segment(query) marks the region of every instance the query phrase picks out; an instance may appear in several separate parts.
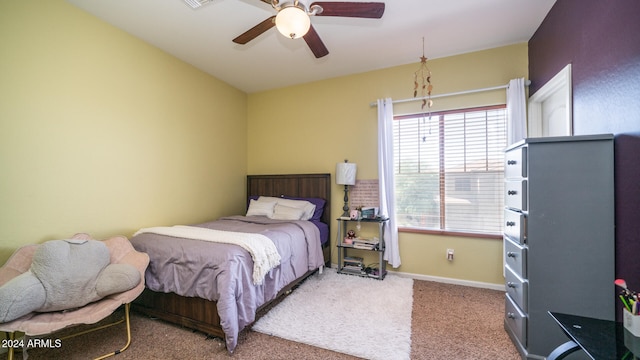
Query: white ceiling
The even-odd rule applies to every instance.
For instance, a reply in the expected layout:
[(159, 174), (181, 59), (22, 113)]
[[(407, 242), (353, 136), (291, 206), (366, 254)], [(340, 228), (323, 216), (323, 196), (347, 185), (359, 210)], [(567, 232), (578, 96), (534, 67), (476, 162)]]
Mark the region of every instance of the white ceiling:
[[(528, 41), (553, 5), (556, 0), (386, 0), (386, 9), (382, 19), (368, 19), (333, 17), (312, 17), (312, 23), (330, 53), (322, 58), (316, 60), (303, 39), (292, 40), (280, 35), (274, 27), (245, 45), (239, 45), (232, 42), (234, 38), (275, 13), (271, 6), (259, 0), (214, 0), (195, 11), (182, 0), (66, 0), (103, 20), (248, 93), (412, 63), (419, 63), (424, 39), (426, 57), (432, 59)], [(360, 3), (374, 0), (352, 0)], [(300, 0), (309, 4), (312, 0)]]

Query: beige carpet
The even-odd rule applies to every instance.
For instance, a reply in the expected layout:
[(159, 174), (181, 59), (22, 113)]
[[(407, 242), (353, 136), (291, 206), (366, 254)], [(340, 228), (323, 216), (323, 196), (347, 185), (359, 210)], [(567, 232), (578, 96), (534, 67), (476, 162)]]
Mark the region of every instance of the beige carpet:
[[(520, 359), (514, 347), (503, 328), (504, 292), (422, 281), (414, 281), (413, 289), (411, 359), (515, 360)], [(241, 333), (237, 350), (232, 356), (228, 356), (223, 342), (217, 339), (209, 339), (203, 334), (133, 313), (132, 320), (133, 341), (129, 349), (113, 358), (114, 360), (137, 359), (275, 359), (358, 359), (352, 356), (278, 338), (249, 330)], [(29, 359), (89, 359), (117, 349), (124, 343), (125, 336), (122, 325), (66, 340), (59, 349), (34, 349), (29, 351)], [(17, 359), (21, 359), (21, 354), (17, 354)]]

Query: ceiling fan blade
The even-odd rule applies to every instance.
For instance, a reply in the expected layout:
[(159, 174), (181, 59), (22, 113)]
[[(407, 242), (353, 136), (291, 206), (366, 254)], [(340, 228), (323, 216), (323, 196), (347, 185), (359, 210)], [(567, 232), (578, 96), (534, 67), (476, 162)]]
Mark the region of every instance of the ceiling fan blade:
[(334, 16), (347, 17), (370, 18), (374, 18), (378, 19), (381, 18), (385, 10), (385, 3), (377, 2), (315, 2), (310, 5), (310, 9), (315, 5), (320, 5), (324, 10), (316, 16)]
[(303, 37), (310, 49), (312, 51), (316, 58), (320, 58), (326, 56), (329, 52), (312, 25), (309, 30)]
[(263, 33), (275, 26), (275, 16), (272, 16), (253, 27), (237, 37), (232, 41), (239, 44), (245, 44), (254, 39)]

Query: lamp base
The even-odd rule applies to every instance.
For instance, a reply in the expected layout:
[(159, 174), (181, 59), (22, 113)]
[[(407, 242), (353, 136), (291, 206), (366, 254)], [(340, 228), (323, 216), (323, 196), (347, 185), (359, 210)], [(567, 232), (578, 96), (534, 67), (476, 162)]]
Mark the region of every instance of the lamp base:
[(349, 213), (348, 194), (348, 185), (345, 185), (344, 188), (344, 201), (343, 212), (342, 217), (347, 217), (347, 219), (350, 215)]

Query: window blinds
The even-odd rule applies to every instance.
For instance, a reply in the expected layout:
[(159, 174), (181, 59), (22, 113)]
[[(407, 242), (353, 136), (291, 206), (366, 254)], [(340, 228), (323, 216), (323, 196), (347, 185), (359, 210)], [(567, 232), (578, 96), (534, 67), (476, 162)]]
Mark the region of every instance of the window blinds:
[(503, 151), (506, 145), (506, 107), (498, 106), (437, 113), (426, 115), (397, 116), (394, 122), (394, 166), (396, 189), (397, 214), (399, 227), (491, 234), (500, 234), (502, 230), (503, 205), (504, 157)]

